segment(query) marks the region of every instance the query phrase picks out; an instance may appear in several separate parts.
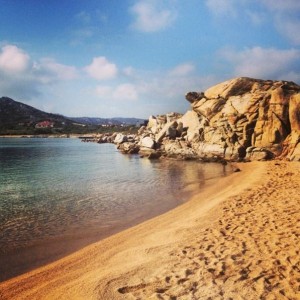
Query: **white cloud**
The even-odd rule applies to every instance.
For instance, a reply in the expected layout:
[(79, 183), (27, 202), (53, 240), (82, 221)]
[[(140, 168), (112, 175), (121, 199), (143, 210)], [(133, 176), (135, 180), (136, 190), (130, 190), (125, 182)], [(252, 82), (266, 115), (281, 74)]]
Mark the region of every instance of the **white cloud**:
[(233, 65), (234, 69), (234, 76), (243, 76), (259, 78), (266, 79), (285, 79), (284, 75), (288, 73), (291, 74), (292, 70), (294, 74), (298, 74), (295, 78), (299, 76), (299, 70), (295, 70), (293, 69), (296, 65), (300, 63), (300, 51), (295, 49), (281, 50), (273, 48), (269, 48), (253, 47), (254, 48), (249, 48), (242, 51), (237, 51), (230, 49), (225, 49), (220, 52), (222, 58), (229, 62)]
[(37, 61), (32, 61), (29, 55), (23, 50), (14, 45), (7, 45), (2, 47), (2, 51), (0, 54), (0, 90), (2, 94), (19, 99), (30, 99), (40, 94), (42, 88), (50, 85), (60, 84), (66, 81), (75, 79), (79, 76), (76, 67), (61, 64), (50, 58), (44, 58)]
[(172, 76), (186, 76), (190, 74), (195, 70), (195, 66), (193, 64), (189, 63), (183, 63), (185, 64), (181, 64), (172, 69), (169, 73)]
[(162, 30), (168, 27), (175, 21), (176, 17), (176, 13), (171, 9), (167, 9), (161, 6), (162, 1), (150, 0), (139, 0), (136, 4), (132, 6), (130, 10), (133, 15), (135, 15), (136, 18), (131, 27), (139, 31), (146, 32), (154, 32)]
[(89, 76), (98, 80), (105, 80), (112, 79), (116, 77), (118, 73), (118, 69), (116, 65), (115, 64), (108, 61), (105, 57), (101, 56), (102, 57), (95, 57), (90, 65), (87, 66), (83, 69), (87, 72)]
[(30, 56), (23, 51), (23, 50), (19, 48), (14, 45), (7, 45), (2, 47), (2, 50), (0, 54), (0, 71), (13, 74), (20, 73), (24, 72), (29, 66)]
[(72, 66), (69, 66), (57, 63), (54, 59), (48, 58), (44, 58), (39, 61), (39, 62), (34, 64), (34, 71), (40, 74), (41, 75), (43, 74), (46, 79), (47, 77), (47, 82), (55, 81), (60, 80), (70, 80), (75, 79), (78, 77), (78, 73), (76, 68)]

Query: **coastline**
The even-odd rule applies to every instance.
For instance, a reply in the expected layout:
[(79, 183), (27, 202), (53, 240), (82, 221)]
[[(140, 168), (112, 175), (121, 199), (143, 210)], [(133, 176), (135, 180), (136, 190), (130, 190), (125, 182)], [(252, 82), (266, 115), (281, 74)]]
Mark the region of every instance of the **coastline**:
[(22, 138), (26, 139), (35, 138), (78, 138), (83, 135), (81, 134), (42, 134), (38, 135), (0, 135), (0, 139), (3, 138)]
[(298, 299), (300, 286), (299, 279), (299, 232), (300, 214), (299, 210), (300, 198), (298, 194), (300, 184), (299, 163), (269, 161), (271, 162), (254, 162), (237, 165), (242, 171), (221, 179), (216, 184), (207, 188), (182, 205), (166, 213), (87, 247), (58, 261), (0, 284), (0, 299), (85, 299), (173, 299), (221, 299), (225, 298), (240, 299), (264, 299), (268, 295), (272, 299)]
[[(6, 145), (17, 145), (22, 160), (16, 166), (15, 172), (11, 172), (15, 168), (10, 168), (7, 173), (4, 167), (1, 180), (4, 186), (21, 186), (14, 173), (18, 176), (23, 168), (23, 163), (31, 168), (26, 172), (26, 179), (24, 188), (22, 192), (22, 199), (27, 199), (28, 205), (19, 210), (11, 197), (5, 197), (5, 191), (1, 205), (2, 211), (0, 241), (1, 248), (0, 255), (0, 282), (10, 279), (55, 261), (98, 241), (170, 210), (188, 200), (194, 192), (198, 190), (199, 186), (205, 188), (215, 177), (228, 175), (231, 168), (216, 164), (205, 165), (201, 163), (169, 160), (153, 162), (147, 159), (142, 160), (137, 156), (126, 156), (116, 151), (114, 145), (99, 145), (95, 143), (91, 145), (85, 145), (78, 140), (50, 141), (34, 141), (20, 140), (3, 142), (2, 162), (6, 160), (5, 153), (13, 153), (9, 150), (5, 150)], [(36, 174), (32, 168), (35, 164), (24, 158), (27, 148), (20, 150), (21, 145), (29, 146), (30, 153), (36, 153), (34, 149), (41, 150), (42, 154), (50, 149), (50, 158), (39, 160), (38, 166), (47, 166), (41, 169), (45, 172)], [(55, 178), (64, 178), (66, 171), (59, 169), (66, 161), (70, 168), (69, 175), (62, 187), (62, 179), (58, 180)], [(35, 197), (40, 204), (31, 205), (31, 191), (35, 191), (41, 181), (43, 184)], [(13, 202), (17, 212), (12, 212), (10, 217), (6, 209)], [(114, 162), (104, 164), (104, 169), (101, 161), (105, 156), (108, 163), (112, 157)], [(79, 157), (84, 162), (83, 169), (77, 167)], [(63, 199), (60, 205), (55, 205), (54, 199)], [(77, 176), (72, 174), (79, 174), (84, 180), (77, 181)], [(70, 178), (74, 178), (76, 185), (70, 185)], [(116, 165), (120, 167), (117, 173), (112, 171)], [(7, 184), (6, 178), (15, 178)], [(67, 203), (64, 198), (73, 203), (72, 207)], [(35, 182), (34, 186), (27, 185), (28, 182)], [(101, 199), (107, 199), (108, 207)], [(53, 216), (49, 220), (48, 210)], [(7, 218), (12, 218), (12, 222), (6, 222)], [(107, 168), (107, 172), (100, 171)], [(160, 195), (164, 195), (163, 202)], [(51, 192), (54, 186), (55, 192)]]

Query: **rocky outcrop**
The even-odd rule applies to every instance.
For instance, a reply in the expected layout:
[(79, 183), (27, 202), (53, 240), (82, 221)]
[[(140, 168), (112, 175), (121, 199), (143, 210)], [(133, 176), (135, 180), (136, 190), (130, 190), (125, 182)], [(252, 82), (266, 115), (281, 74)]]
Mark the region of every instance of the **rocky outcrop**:
[(115, 144), (120, 144), (128, 141), (127, 136), (121, 133), (118, 133), (115, 138), (114, 141)]
[(130, 138), (120, 134), (114, 137), (114, 141), (124, 153), (137, 153), (150, 158), (169, 157), (210, 160), (265, 160), (275, 158), (286, 158), (290, 160), (300, 160), (300, 87), (293, 82), (264, 80), (242, 77), (226, 81), (210, 88), (204, 92), (191, 92), (186, 94), (186, 99), (191, 103), (191, 109), (184, 114), (172, 113), (166, 115), (150, 116), (147, 126), (142, 126), (135, 137)]
[(246, 157), (258, 159), (268, 159), (274, 157), (283, 156), (295, 160), (299, 160), (299, 130), (300, 122), (299, 118), (300, 112), (300, 87), (292, 82), (280, 81), (260, 80), (242, 77), (230, 80), (219, 84), (209, 89), (203, 93), (198, 93), (199, 97), (197, 98), (195, 93), (188, 93), (186, 96), (187, 100), (191, 103), (193, 111), (197, 113), (199, 121), (201, 125), (199, 129), (200, 141), (193, 146), (199, 156), (207, 155), (210, 153), (221, 155), (228, 159), (242, 159)]

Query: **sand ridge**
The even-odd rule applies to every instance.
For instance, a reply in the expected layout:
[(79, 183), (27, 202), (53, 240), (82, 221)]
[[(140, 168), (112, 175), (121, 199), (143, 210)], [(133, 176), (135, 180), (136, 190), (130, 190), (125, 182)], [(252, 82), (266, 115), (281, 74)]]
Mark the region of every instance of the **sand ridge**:
[(299, 163), (279, 161), (270, 162), (258, 162), (240, 165), (241, 171), (221, 180), (216, 187), (210, 187), (187, 203), (167, 213), (86, 248), (50, 265), (0, 284), (0, 299), (174, 299), (300, 299), (300, 176)]

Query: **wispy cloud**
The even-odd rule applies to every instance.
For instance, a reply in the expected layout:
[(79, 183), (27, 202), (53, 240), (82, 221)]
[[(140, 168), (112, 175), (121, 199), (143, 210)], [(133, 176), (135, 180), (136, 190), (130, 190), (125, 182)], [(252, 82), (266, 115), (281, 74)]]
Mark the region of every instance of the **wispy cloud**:
[(257, 26), (271, 20), (278, 33), (295, 45), (300, 45), (300, 22), (299, 18), (300, 12), (300, 1), (298, 0), (255, 0), (226, 0), (228, 1), (220, 0), (206, 0), (205, 3), (210, 12), (214, 15), (221, 18), (227, 17), (234, 18), (248, 18), (251, 23)]
[(273, 16), (273, 20), (274, 24), (278, 31), (282, 36), (286, 38), (295, 45), (300, 45), (300, 38), (299, 34), (300, 30), (300, 22), (299, 18), (300, 12), (300, 0), (279, 0), (275, 1), (269, 0), (262, 0), (262, 4), (266, 7), (265, 8), (271, 12)]
[(88, 12), (84, 11), (82, 11), (77, 14), (75, 16), (76, 19), (83, 23), (89, 23), (91, 20), (91, 16)]
[(131, 7), (130, 12), (134, 15), (135, 19), (131, 26), (136, 30), (144, 32), (154, 32), (162, 30), (168, 27), (175, 21), (177, 15), (173, 8), (167, 8), (164, 4), (168, 1), (144, 0), (140, 0)]
[(85, 43), (94, 36), (95, 32), (95, 27), (92, 26), (87, 24), (88, 25), (83, 25), (80, 27), (76, 29), (73, 29), (70, 33), (70, 43), (72, 46), (76, 46), (81, 45)]
[(125, 67), (122, 71), (124, 75), (128, 77), (132, 77), (133, 76), (135, 71), (133, 67), (131, 66), (127, 66), (129, 67)]
[(263, 12), (254, 11), (249, 9), (245, 10), (246, 15), (250, 21), (253, 25), (258, 26), (264, 23), (267, 17), (266, 16)]
[(118, 69), (116, 65), (116, 64), (113, 63), (108, 61), (106, 57), (102, 56), (98, 57), (93, 58), (92, 63), (84, 68), (88, 75), (93, 78), (99, 80), (105, 80), (112, 79), (116, 77), (118, 73)]
[[(299, 79), (300, 69), (293, 69), (293, 66), (300, 64), (300, 51), (296, 49), (291, 49), (283, 50), (272, 48), (253, 47), (241, 51), (237, 51), (232, 49), (223, 49), (220, 53), (221, 57), (233, 65), (234, 71), (234, 76), (245, 76), (266, 79), (286, 79), (285, 74), (289, 73), (290, 80), (295, 80)], [(294, 74), (294, 78), (290, 78), (292, 74)], [(290, 73), (292, 69), (294, 73)]]
[(97, 10), (93, 12), (82, 11), (74, 15), (75, 24), (72, 28), (70, 32), (70, 44), (73, 46), (83, 45), (85, 43), (97, 34), (97, 32), (100, 23), (106, 22), (105, 19), (105, 15), (102, 14)]
[(118, 85), (113, 94), (113, 98), (115, 99), (130, 100), (137, 100), (138, 98), (138, 92), (135, 86), (135, 85), (128, 83), (124, 83), (126, 84), (122, 84)]
[(94, 28), (90, 27), (84, 27), (86, 28), (82, 28), (74, 31), (73, 34), (74, 38), (78, 40), (84, 40), (93, 36), (94, 32)]
[(79, 76), (77, 69), (74, 67), (61, 64), (50, 58), (43, 58), (37, 61), (33, 61), (30, 57), (30, 55), (20, 48), (15, 45), (8, 44), (2, 47), (0, 54), (0, 88), (2, 95), (7, 95), (13, 97), (24, 99), (24, 98), (29, 99), (40, 94), (41, 87), (56, 84), (75, 79)]
[(205, 89), (219, 81), (219, 79), (211, 75), (203, 76), (196, 75), (196, 67), (191, 63), (182, 63), (170, 69), (162, 70), (158, 71), (134, 70), (134, 77), (131, 77), (131, 83), (123, 83), (116, 85), (113, 83), (109, 85), (98, 85), (94, 91), (101, 103), (117, 103), (129, 101), (141, 101), (140, 110), (145, 112), (142, 114), (150, 114), (157, 111), (159, 106), (161, 113), (175, 111), (183, 112), (188, 108), (188, 104), (184, 97), (188, 91), (200, 91)]
[(106, 99), (105, 98), (111, 97), (113, 90), (114, 89), (110, 86), (106, 85), (98, 85), (94, 90), (94, 94), (100, 98)]
[(33, 66), (33, 70), (35, 74), (38, 74), (40, 78), (44, 78), (46, 80), (43, 82), (47, 83), (59, 80), (69, 80), (76, 79), (79, 75), (77, 69), (73, 66), (69, 66), (61, 64), (55, 61), (54, 59), (50, 58), (42, 58), (39, 62), (35, 62)]
[(117, 85), (116, 87), (105, 85), (98, 85), (95, 89), (95, 95), (104, 100), (110, 99), (116, 101), (130, 101), (137, 100), (138, 98), (138, 92), (136, 86), (133, 84), (128, 83), (124, 83), (124, 84)]
[(172, 76), (180, 77), (181, 76), (186, 76), (190, 74), (195, 70), (195, 66), (191, 63), (185, 63), (178, 65), (172, 69), (169, 73)]
[(298, 46), (300, 45), (300, 22), (299, 18), (295, 18), (286, 16), (284, 17), (279, 16), (275, 19), (276, 25), (275, 23), (276, 27), (281, 34), (283, 36), (287, 38), (293, 45)]
[(180, 99), (181, 99), (180, 105), (185, 103), (184, 97), (187, 92), (191, 91), (195, 91), (203, 90), (207, 88), (212, 84), (216, 83), (216, 79), (209, 75), (205, 76), (200, 76), (192, 73), (184, 74), (179, 75), (179, 72), (175, 77), (172, 73), (172, 70), (167, 70), (167, 71), (149, 75), (148, 77), (142, 77), (137, 86), (141, 94), (150, 99), (158, 99), (166, 103), (171, 103)]
[(271, 10), (282, 11), (280, 12), (287, 11), (291, 11), (300, 10), (300, 4), (299, 0), (275, 0), (277, 1), (271, 0), (261, 0), (261, 2), (265, 5)]
[(235, 0), (226, 0), (228, 1), (220, 0), (206, 0), (205, 3), (209, 10), (214, 14), (220, 16), (226, 15), (235, 16), (237, 12), (236, 9), (236, 5)]
[(234, 22), (242, 18), (248, 20), (250, 24), (249, 25), (259, 26), (265, 23), (268, 18), (265, 9), (261, 9), (259, 0), (226, 0), (228, 1), (220, 0), (205, 0), (206, 7), (207, 7), (211, 14), (220, 20), (226, 20), (227, 23), (230, 18)]

